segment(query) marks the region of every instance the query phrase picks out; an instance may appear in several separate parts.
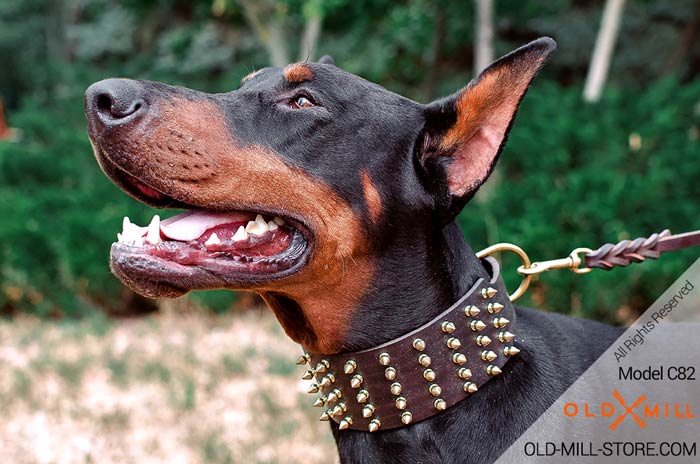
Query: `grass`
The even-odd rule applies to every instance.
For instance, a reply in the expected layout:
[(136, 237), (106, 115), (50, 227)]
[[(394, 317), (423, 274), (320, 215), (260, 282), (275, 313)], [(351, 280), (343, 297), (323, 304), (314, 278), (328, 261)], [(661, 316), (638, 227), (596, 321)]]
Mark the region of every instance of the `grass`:
[(112, 321), (101, 316), (74, 323), (53, 323), (25, 317), (0, 322), (0, 462), (23, 463), (78, 463), (171, 462), (224, 464), (241, 462), (260, 463), (328, 463), (339, 462), (328, 424), (316, 421), (319, 411), (311, 406), (313, 398), (306, 394), (307, 382), (298, 380), (303, 370), (294, 363), (301, 349), (285, 337), (268, 311), (256, 311), (230, 316), (210, 316), (174, 313), (137, 320)]

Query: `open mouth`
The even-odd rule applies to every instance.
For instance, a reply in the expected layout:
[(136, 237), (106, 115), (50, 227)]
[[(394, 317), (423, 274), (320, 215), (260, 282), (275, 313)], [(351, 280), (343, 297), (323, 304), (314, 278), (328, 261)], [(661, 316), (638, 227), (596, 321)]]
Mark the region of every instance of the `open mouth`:
[(146, 296), (175, 296), (194, 289), (219, 288), (249, 288), (287, 276), (303, 266), (309, 250), (308, 229), (301, 222), (291, 217), (263, 211), (220, 211), (196, 207), (171, 197), (151, 187), (112, 164), (110, 175), (125, 190), (146, 203), (161, 207), (174, 207), (189, 210), (163, 220), (156, 214), (147, 226), (134, 225), (128, 217), (123, 218), (122, 230), (117, 236), (118, 241), (112, 245), (112, 270), (126, 282)]

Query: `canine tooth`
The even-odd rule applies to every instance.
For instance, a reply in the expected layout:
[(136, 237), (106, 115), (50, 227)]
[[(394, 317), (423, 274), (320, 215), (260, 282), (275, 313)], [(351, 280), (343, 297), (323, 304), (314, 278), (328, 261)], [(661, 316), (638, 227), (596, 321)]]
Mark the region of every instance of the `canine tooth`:
[(161, 242), (160, 235), (160, 218), (158, 215), (154, 215), (151, 222), (148, 227), (148, 230), (146, 240), (152, 244), (156, 244)]
[(246, 226), (245, 231), (249, 234), (259, 236), (264, 234), (267, 230), (267, 225), (263, 220), (264, 226), (260, 226), (262, 225), (256, 221), (249, 221)]
[(233, 242), (243, 241), (247, 240), (249, 236), (244, 226), (240, 226), (232, 238)]
[(222, 242), (221, 241), (217, 235), (216, 233), (212, 233), (212, 234), (207, 240), (205, 243), (205, 246), (218, 245)]
[(123, 243), (123, 237), (121, 233), (118, 233), (117, 235), (118, 241), (119, 243)]
[(273, 231), (279, 228), (277, 224), (273, 221), (269, 221), (267, 224), (267, 227), (269, 231)]
[(276, 225), (281, 226), (285, 224), (285, 222), (282, 218), (278, 217), (275, 217), (273, 220), (273, 221)]
[(123, 219), (123, 225), (122, 223), (123, 228), (122, 231), (124, 232), (131, 224), (130, 220), (127, 215)]
[(260, 226), (266, 229), (267, 227), (267, 223), (265, 220), (262, 215), (258, 214), (255, 219), (255, 222)]

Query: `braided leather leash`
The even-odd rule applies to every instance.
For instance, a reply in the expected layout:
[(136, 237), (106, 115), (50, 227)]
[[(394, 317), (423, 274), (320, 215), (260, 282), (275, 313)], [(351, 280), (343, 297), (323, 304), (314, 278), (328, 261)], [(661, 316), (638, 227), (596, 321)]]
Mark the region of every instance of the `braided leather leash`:
[(662, 252), (673, 251), (700, 245), (700, 230), (681, 234), (672, 235), (670, 231), (666, 229), (660, 233), (655, 233), (648, 237), (643, 237), (632, 240), (624, 240), (615, 244), (607, 243), (595, 250), (587, 248), (576, 248), (567, 257), (558, 259), (531, 263), (526, 253), (518, 246), (507, 243), (502, 243), (491, 246), (477, 253), (478, 257), (482, 258), (500, 251), (507, 251), (517, 254), (523, 263), (518, 269), (518, 273), (522, 275), (523, 279), (519, 287), (510, 297), (513, 302), (524, 293), (529, 285), (532, 276), (553, 269), (567, 269), (580, 274), (589, 272), (595, 268), (609, 270), (618, 266), (623, 267), (649, 259), (658, 259)]

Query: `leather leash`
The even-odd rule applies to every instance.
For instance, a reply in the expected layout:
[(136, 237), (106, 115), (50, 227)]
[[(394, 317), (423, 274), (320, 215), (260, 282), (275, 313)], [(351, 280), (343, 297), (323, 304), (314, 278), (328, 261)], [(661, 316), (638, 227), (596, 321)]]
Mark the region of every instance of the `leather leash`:
[(574, 249), (567, 257), (547, 261), (531, 262), (524, 250), (514, 244), (504, 243), (493, 245), (477, 253), (478, 258), (482, 258), (500, 251), (506, 251), (514, 253), (519, 256), (523, 264), (516, 270), (524, 277), (516, 292), (510, 295), (510, 300), (514, 301), (526, 291), (530, 283), (532, 276), (553, 269), (569, 269), (573, 272), (580, 274), (587, 273), (594, 269), (610, 270), (615, 267), (623, 267), (649, 259), (658, 259), (662, 253), (696, 246), (700, 246), (700, 230), (674, 235), (667, 229), (659, 233), (655, 233), (648, 237), (643, 237), (632, 240), (623, 240), (615, 244), (607, 243), (594, 250), (582, 247)]

